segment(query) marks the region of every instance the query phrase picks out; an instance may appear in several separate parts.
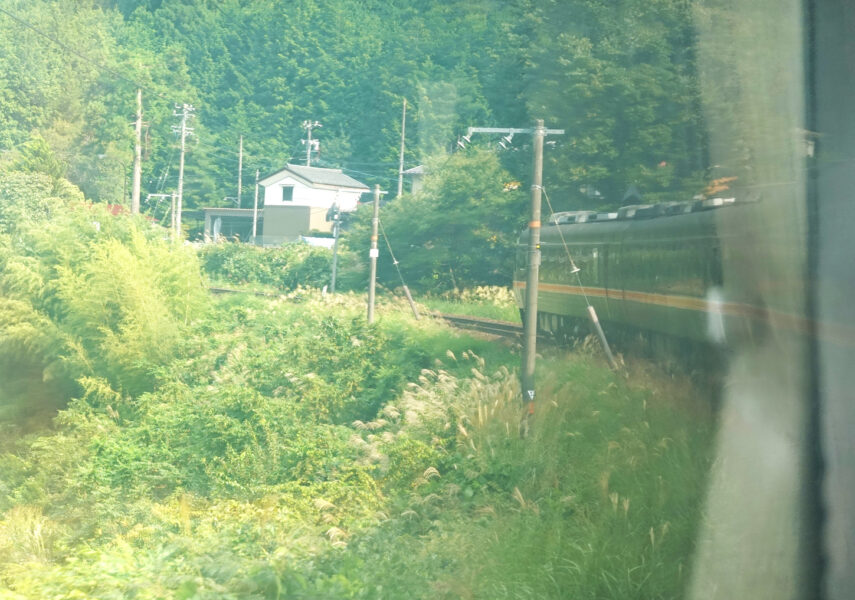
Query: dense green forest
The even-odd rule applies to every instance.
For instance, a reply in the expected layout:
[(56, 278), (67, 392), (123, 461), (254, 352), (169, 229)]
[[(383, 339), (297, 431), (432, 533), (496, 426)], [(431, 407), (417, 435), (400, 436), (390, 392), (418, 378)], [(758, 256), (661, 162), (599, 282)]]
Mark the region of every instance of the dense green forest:
[[(684, 198), (698, 191), (706, 169), (697, 77), (693, 48), (692, 3), (681, 0), (560, 0), (544, 1), (452, 0), (425, 2), (337, 0), (259, 1), (231, 0), (95, 1), (9, 0), (0, 16), (0, 164), (66, 176), (94, 200), (127, 204), (132, 159), (136, 88), (143, 88), (144, 118), (143, 195), (175, 189), (177, 169), (174, 104), (187, 102), (196, 108), (187, 162), (186, 207), (233, 204), (237, 194), (238, 142), (244, 136), (243, 206), (251, 204), (253, 174), (304, 160), (302, 120), (319, 120), (320, 155), (315, 164), (342, 167), (361, 180), (395, 189), (403, 101), (408, 99), (406, 167), (434, 160), (458, 148), (456, 142), (469, 126), (529, 127), (537, 117), (568, 132), (547, 145), (545, 181), (558, 210), (576, 207), (615, 206), (632, 184), (650, 198)], [(529, 141), (520, 136), (499, 157), (509, 181), (527, 181), (530, 168)], [(498, 151), (498, 137), (479, 136), (471, 142)]]

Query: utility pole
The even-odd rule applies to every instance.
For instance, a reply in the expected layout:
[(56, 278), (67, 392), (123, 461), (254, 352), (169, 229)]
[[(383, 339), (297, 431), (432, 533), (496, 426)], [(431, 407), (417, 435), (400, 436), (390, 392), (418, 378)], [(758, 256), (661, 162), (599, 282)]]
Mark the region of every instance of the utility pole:
[(179, 238), (179, 217), (177, 212), (176, 207), (178, 203), (178, 196), (176, 192), (171, 193), (171, 225), (172, 237), (173, 241), (177, 241)]
[(253, 244), (257, 244), (256, 237), (257, 239), (257, 229), (258, 207), (259, 176), (259, 169), (256, 170), (255, 183), (254, 205), (253, 216), (253, 221), (252, 232)]
[(141, 87), (137, 91), (137, 110), (135, 126), (135, 154), (133, 170), (131, 209), (132, 214), (138, 214), (140, 210), (141, 167), (141, 144), (142, 122), (142, 96)]
[(537, 319), (537, 306), (540, 254), (541, 208), (543, 153), (544, 139), (546, 135), (563, 135), (565, 130), (555, 130), (545, 129), (543, 119), (537, 119), (535, 128), (531, 129), (480, 128), (470, 127), (467, 133), (467, 139), (474, 133), (499, 133), (507, 135), (506, 141), (516, 133), (534, 135), (533, 173), (531, 191), (531, 216), (529, 224), (528, 265), (526, 288), (524, 335), (521, 381), (522, 398), (526, 409), (521, 425), (521, 434), (527, 435), (530, 416), (534, 413), (535, 388), (535, 370)]
[(312, 129), (322, 127), (321, 123), (317, 121), (311, 121), (307, 120), (302, 123), (302, 128), (307, 129), (307, 139), (301, 141), (307, 146), (306, 161), (306, 166), (311, 166), (311, 154), (312, 150), (319, 150), (319, 144), (318, 140), (312, 140)]
[(333, 231), (334, 242), (333, 249), (333, 257), (331, 271), (331, 278), (330, 293), (335, 293), (336, 284), (337, 266), (338, 243), (340, 220), (340, 209), (337, 202), (332, 205)]
[(243, 137), (241, 134), (239, 142), (239, 158), (238, 179), (238, 183), (237, 206), (239, 209), (241, 205), (242, 183), (242, 167), (243, 145)]
[(380, 186), (376, 184), (374, 190), (371, 244), (369, 253), (370, 261), (370, 271), (368, 297), (368, 308), (367, 319), (369, 324), (374, 323), (374, 314), (376, 274), (377, 259), (379, 255), (378, 244), (379, 205), (380, 197)]
[(174, 211), (175, 217), (175, 230), (177, 236), (180, 240), (182, 228), (183, 182), (185, 158), (186, 140), (187, 134), (193, 132), (192, 128), (187, 127), (187, 120), (193, 116), (194, 107), (185, 103), (175, 107), (180, 113), (174, 113), (174, 116), (181, 116), (181, 124), (177, 127), (173, 126), (173, 131), (180, 132), (181, 146), (179, 172), (179, 176), (176, 207)]
[(541, 204), (542, 186), (543, 144), (546, 133), (543, 119), (537, 119), (534, 134), (533, 179), (531, 189), (531, 219), (529, 223), (528, 268), (527, 276), (524, 333), (525, 338), (523, 351), (521, 387), (523, 394), (523, 401), (527, 403), (526, 415), (523, 426), (524, 434), (528, 433), (528, 419), (534, 412), (535, 388), (535, 369), (537, 322), (537, 307), (540, 259)]
[(403, 182), (404, 152), (405, 152), (405, 133), (406, 115), (407, 101), (405, 97), (403, 100), (403, 109), (401, 131), (401, 140), (399, 164), (397, 195), (396, 197), (402, 196)]

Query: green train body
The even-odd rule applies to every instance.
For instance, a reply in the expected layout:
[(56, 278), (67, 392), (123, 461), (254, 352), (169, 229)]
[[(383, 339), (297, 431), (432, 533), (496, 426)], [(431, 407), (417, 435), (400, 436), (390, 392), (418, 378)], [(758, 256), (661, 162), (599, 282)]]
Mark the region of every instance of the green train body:
[[(770, 280), (738, 281), (741, 262), (763, 261), (763, 248), (752, 247), (752, 229), (763, 223), (771, 226), (759, 207), (760, 203), (717, 199), (690, 203), (621, 208), (617, 214), (559, 213), (555, 216), (577, 222), (545, 224), (542, 229), (538, 298), (538, 328), (561, 335), (578, 331), (590, 302), (605, 326), (622, 326), (694, 340), (722, 343), (759, 334), (771, 318), (789, 322), (790, 328), (797, 327), (786, 299), (789, 290), (781, 290), (779, 305), (769, 307), (758, 299), (776, 282)], [(519, 309), (524, 312), (529, 230), (524, 231), (518, 241), (513, 289)], [(785, 252), (793, 232), (781, 227), (780, 241), (772, 251)], [(580, 271), (573, 273), (571, 258)]]

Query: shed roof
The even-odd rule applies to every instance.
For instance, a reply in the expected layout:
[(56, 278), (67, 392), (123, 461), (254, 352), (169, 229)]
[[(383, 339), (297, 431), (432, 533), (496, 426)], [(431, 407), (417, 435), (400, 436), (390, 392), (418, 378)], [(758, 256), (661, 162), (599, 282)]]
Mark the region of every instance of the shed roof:
[(353, 188), (365, 190), (369, 189), (367, 185), (343, 173), (342, 169), (336, 169), (324, 168), (287, 164), (285, 167), (265, 177), (262, 182), (287, 172), (305, 181), (310, 184), (329, 186)]
[(414, 167), (403, 171), (403, 174), (414, 175), (423, 175), (426, 171), (424, 165), (418, 165)]

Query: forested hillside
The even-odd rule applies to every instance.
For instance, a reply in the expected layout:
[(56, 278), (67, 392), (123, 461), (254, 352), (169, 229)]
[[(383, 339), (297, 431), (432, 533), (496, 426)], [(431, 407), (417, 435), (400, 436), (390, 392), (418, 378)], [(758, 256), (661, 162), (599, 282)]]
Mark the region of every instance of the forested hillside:
[[(92, 199), (119, 204), (129, 195), (136, 88), (143, 87), (144, 117), (143, 195), (175, 189), (177, 170), (174, 103), (190, 103), (197, 109), (187, 162), (186, 207), (232, 204), (237, 193), (238, 141), (244, 135), (243, 205), (251, 204), (253, 175), (305, 157), (300, 124), (306, 119), (321, 121), (319, 165), (342, 167), (366, 182), (395, 189), (403, 99), (408, 99), (406, 167), (419, 164), (453, 150), (468, 126), (528, 127), (536, 117), (568, 132), (547, 146), (545, 181), (557, 208), (615, 206), (631, 184), (652, 198), (683, 198), (697, 191), (706, 167), (692, 43), (691, 3), (680, 0), (626, 0), (605, 4), (598, 0), (540, 1), (455, 0), (426, 2), (335, 0), (221, 0), (101, 1), (9, 0), (0, 17), (0, 165), (67, 176)], [(520, 137), (499, 157), (511, 180), (526, 182), (530, 168), (529, 141)], [(496, 149), (497, 140), (484, 135), (472, 141)]]

